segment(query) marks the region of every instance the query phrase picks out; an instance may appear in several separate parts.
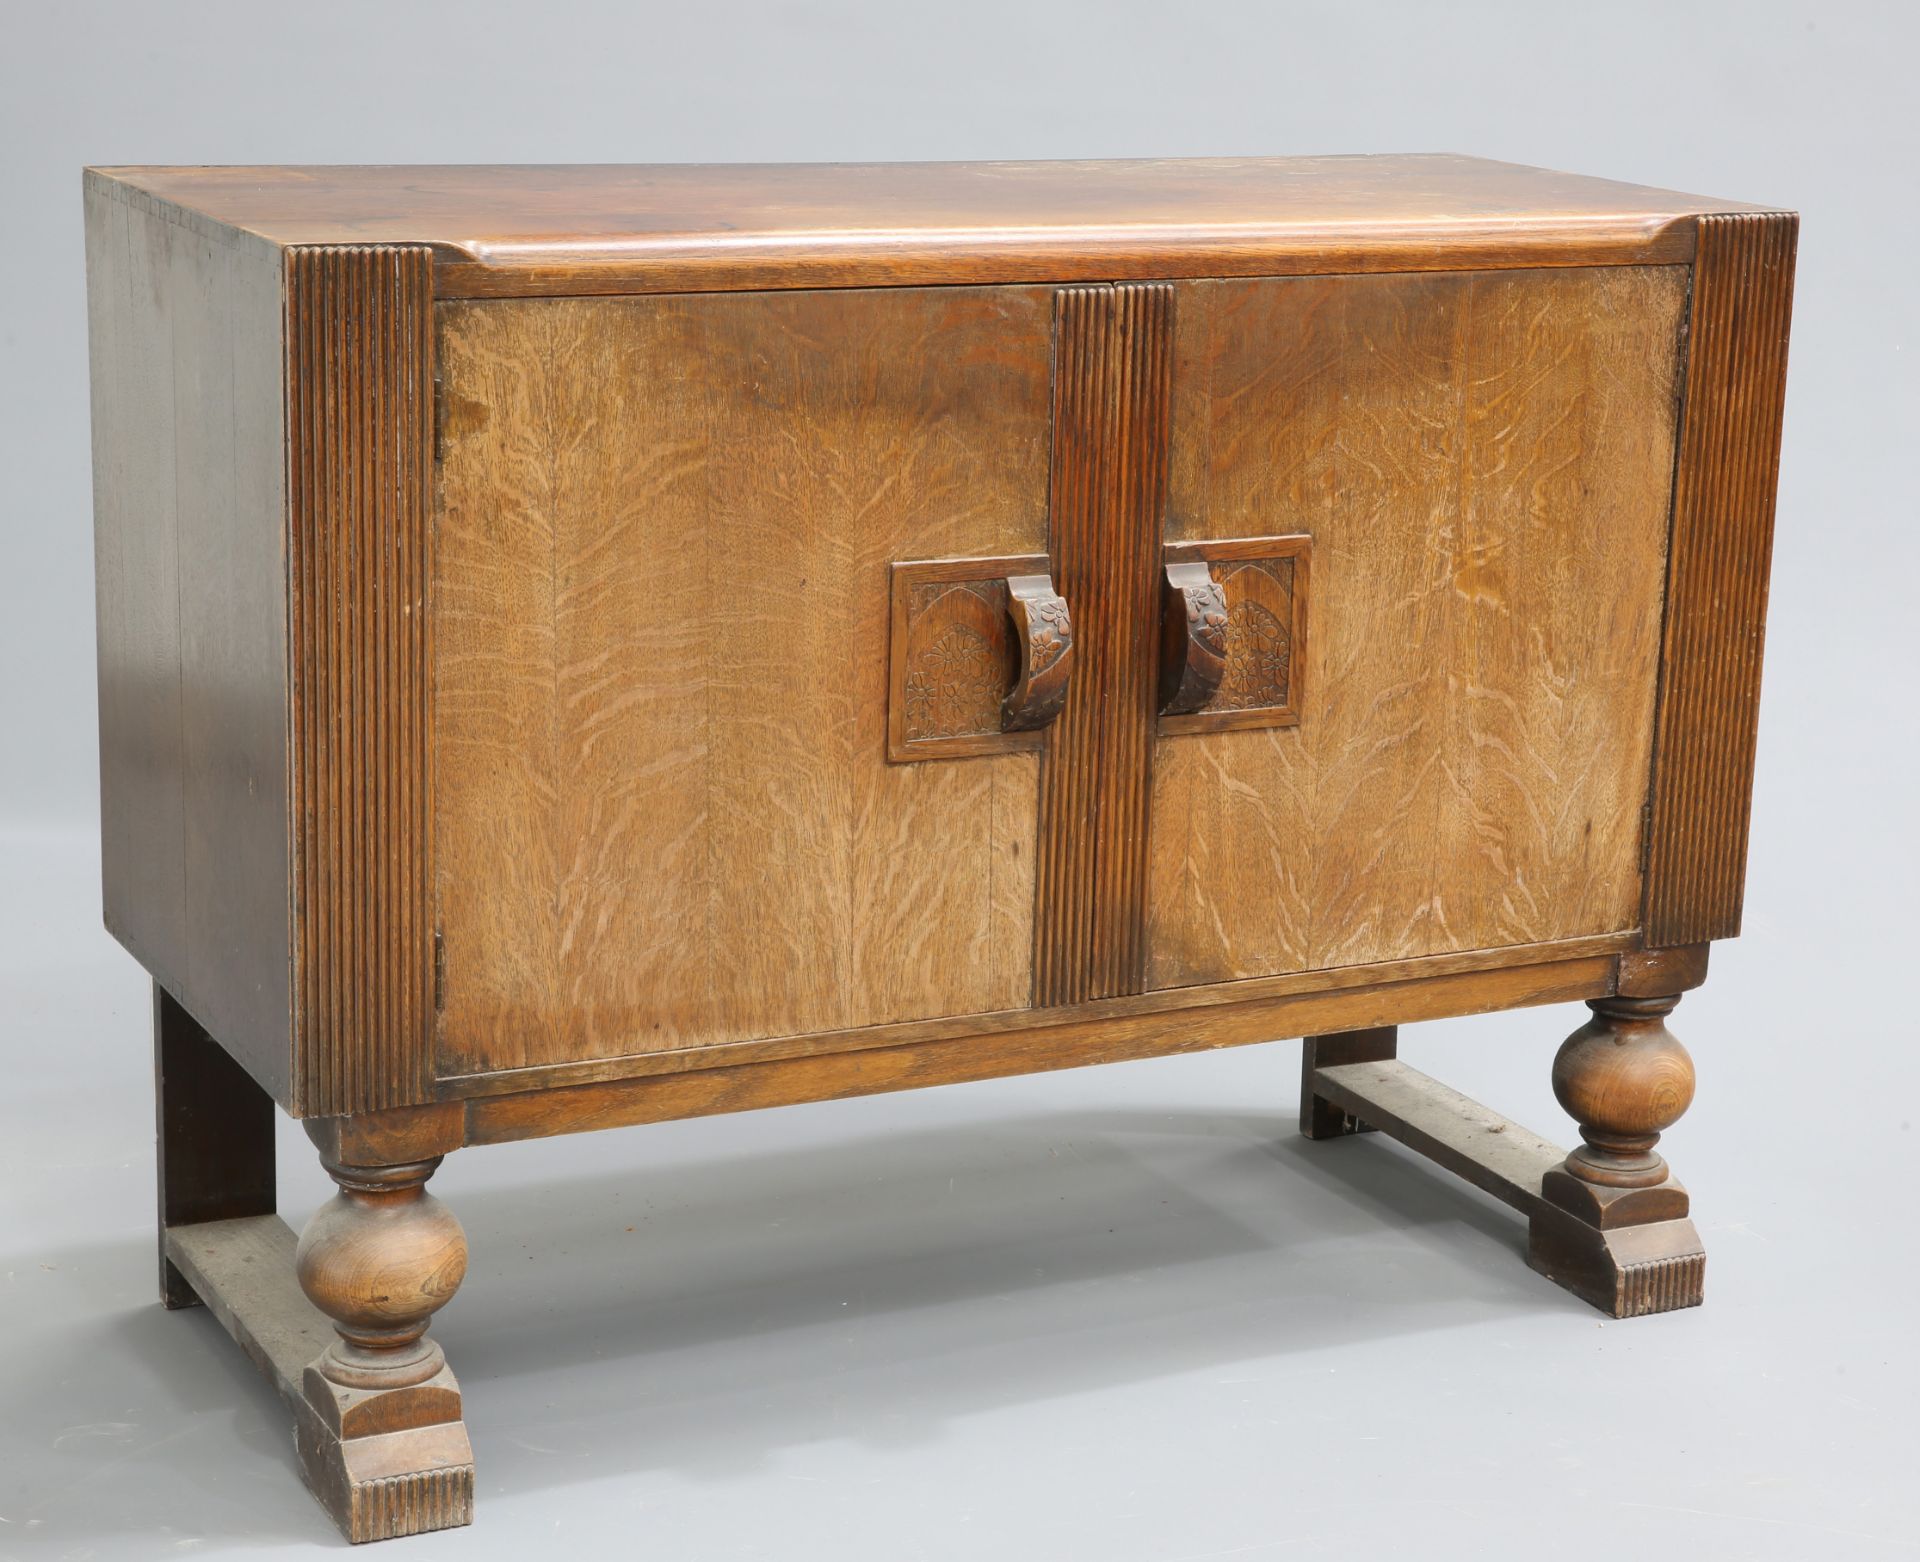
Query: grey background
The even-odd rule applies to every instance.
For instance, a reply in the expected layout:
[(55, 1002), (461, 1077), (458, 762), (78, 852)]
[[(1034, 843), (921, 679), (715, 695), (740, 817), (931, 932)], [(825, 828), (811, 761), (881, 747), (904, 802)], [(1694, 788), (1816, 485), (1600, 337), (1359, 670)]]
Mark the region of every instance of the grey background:
[[(9, 5), (0, 55), (0, 1432), (0, 1558), (284, 1553), (338, 1542), (295, 1478), (281, 1410), (204, 1312), (165, 1316), (153, 1302), (147, 984), (99, 929), (87, 400), (78, 168), (85, 162), (864, 159), (1455, 150), (1799, 207), (1804, 220), (1746, 927), (1676, 1017), (1701, 1066), (1699, 1103), (1668, 1139), (1712, 1254), (1706, 1309), (1614, 1325), (1525, 1271), (1507, 1212), (1376, 1139), (1307, 1148), (1291, 1134), (1298, 1051), (1287, 1045), (459, 1154), (436, 1179), (473, 1238), (472, 1277), (436, 1329), (465, 1385), (479, 1469), (479, 1527), (396, 1544), (391, 1556), (526, 1556), (540, 1546), (667, 1558), (1098, 1558), (1108, 1562), (1356, 1555), (1775, 1558), (1920, 1556), (1914, 1422), (1915, 1023), (1901, 983), (1914, 943), (1916, 284), (1912, 9), (1901, 5), (1311, 5), (397, 5)], [(1412, 1031), (1404, 1055), (1547, 1133), (1569, 1132), (1547, 1092), (1547, 1059), (1580, 1011), (1542, 1010)], [(282, 1125), (282, 1206), (297, 1225), (324, 1190), (303, 1137)]]

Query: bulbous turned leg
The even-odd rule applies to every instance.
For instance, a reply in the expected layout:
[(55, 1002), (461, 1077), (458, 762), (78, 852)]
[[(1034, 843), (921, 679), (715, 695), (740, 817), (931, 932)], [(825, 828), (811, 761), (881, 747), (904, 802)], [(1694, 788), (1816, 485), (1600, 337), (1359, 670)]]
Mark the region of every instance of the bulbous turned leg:
[(1588, 1002), (1594, 1017), (1564, 1042), (1554, 1060), (1552, 1079), (1555, 1096), (1576, 1122), (1583, 1142), (1542, 1178), (1541, 1195), (1546, 1205), (1532, 1220), (1529, 1262), (1619, 1318), (1699, 1304), (1703, 1296), (1704, 1254), (1688, 1216), (1689, 1198), (1655, 1147), (1662, 1133), (1680, 1118), (1694, 1097), (1695, 1077), (1691, 1057), (1665, 1024), (1679, 996), (1614, 996)]
[(461, 1393), (440, 1348), (426, 1333), (431, 1316), (453, 1296), (465, 1274), (468, 1247), (458, 1219), (424, 1187), (440, 1162), (438, 1158), (383, 1167), (323, 1163), (339, 1188), (335, 1197), (315, 1213), (299, 1239), (295, 1260), (299, 1287), (332, 1324), (338, 1336), (306, 1371), (302, 1392), (316, 1416), (300, 1418), (297, 1441), (308, 1481), (353, 1541), (387, 1538), (471, 1522), (473, 1479), (471, 1449), (461, 1417)]
[(1662, 1133), (1685, 1113), (1695, 1092), (1693, 1060), (1664, 1022), (1680, 1000), (1672, 995), (1659, 997), (1617, 997), (1591, 1001), (1594, 1017), (1564, 1042), (1553, 1064), (1552, 1082), (1556, 1099), (1577, 1123), (1584, 1143), (1568, 1156), (1564, 1170), (1573, 1177), (1598, 1187), (1649, 1188), (1668, 1180), (1667, 1164), (1654, 1148)]
[(381, 1168), (324, 1164), (340, 1189), (334, 1199), (317, 1211), (302, 1233), (296, 1253), (297, 1277), (308, 1299), (332, 1320), (339, 1337), (314, 1366), (331, 1383), (355, 1389), (401, 1389), (428, 1381), (445, 1368), (444, 1354), (425, 1333), (432, 1314), (449, 1301), (465, 1276), (467, 1253), (464, 1231), (451, 1211), (424, 1189), (440, 1162), (436, 1159)]

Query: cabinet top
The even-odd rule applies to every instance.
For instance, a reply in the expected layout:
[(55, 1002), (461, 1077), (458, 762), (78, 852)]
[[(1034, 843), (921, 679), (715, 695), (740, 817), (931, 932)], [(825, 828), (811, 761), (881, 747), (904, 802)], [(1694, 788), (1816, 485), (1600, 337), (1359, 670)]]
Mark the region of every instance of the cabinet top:
[(295, 245), (408, 244), (432, 247), (439, 295), (472, 296), (1087, 280), (1555, 265), (1684, 263), (1692, 258), (1696, 215), (1772, 209), (1476, 158), (1437, 154), (1123, 161), (822, 164), (119, 167), (87, 170), (90, 195), (156, 202), (174, 218), (215, 238), (268, 252)]

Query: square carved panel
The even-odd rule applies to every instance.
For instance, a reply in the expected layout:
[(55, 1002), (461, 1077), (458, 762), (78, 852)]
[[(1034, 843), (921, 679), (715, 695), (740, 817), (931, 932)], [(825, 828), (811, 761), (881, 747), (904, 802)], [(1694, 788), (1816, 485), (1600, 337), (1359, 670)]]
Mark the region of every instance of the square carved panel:
[(1306, 534), (1172, 543), (1163, 550), (1166, 565), (1205, 562), (1226, 603), (1225, 670), (1217, 689), (1204, 709), (1188, 714), (1161, 716), (1158, 729), (1165, 734), (1286, 726), (1300, 720), (1300, 688), (1308, 623), (1310, 539)]
[(892, 565), (889, 673), (888, 759), (897, 762), (1032, 750), (1044, 745), (1044, 731), (1002, 731), (1002, 703), (1018, 676), (1019, 644), (1009, 608), (1009, 579), (1046, 573), (1047, 555), (902, 562)]

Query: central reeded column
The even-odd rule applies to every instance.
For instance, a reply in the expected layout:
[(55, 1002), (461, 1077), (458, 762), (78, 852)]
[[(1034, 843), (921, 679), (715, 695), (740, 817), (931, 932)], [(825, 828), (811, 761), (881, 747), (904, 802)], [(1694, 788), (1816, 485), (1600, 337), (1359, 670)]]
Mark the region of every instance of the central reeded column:
[(1159, 586), (1168, 462), (1174, 290), (1168, 283), (1065, 287), (1055, 294), (1053, 415), (1049, 510), (1052, 573), (1056, 588), (1072, 606), (1078, 662), (1066, 704), (1053, 727), (1042, 769), (1034, 953), (1034, 1003), (1044, 1007), (1137, 993), (1144, 988), (1148, 822), (1159, 655)]

